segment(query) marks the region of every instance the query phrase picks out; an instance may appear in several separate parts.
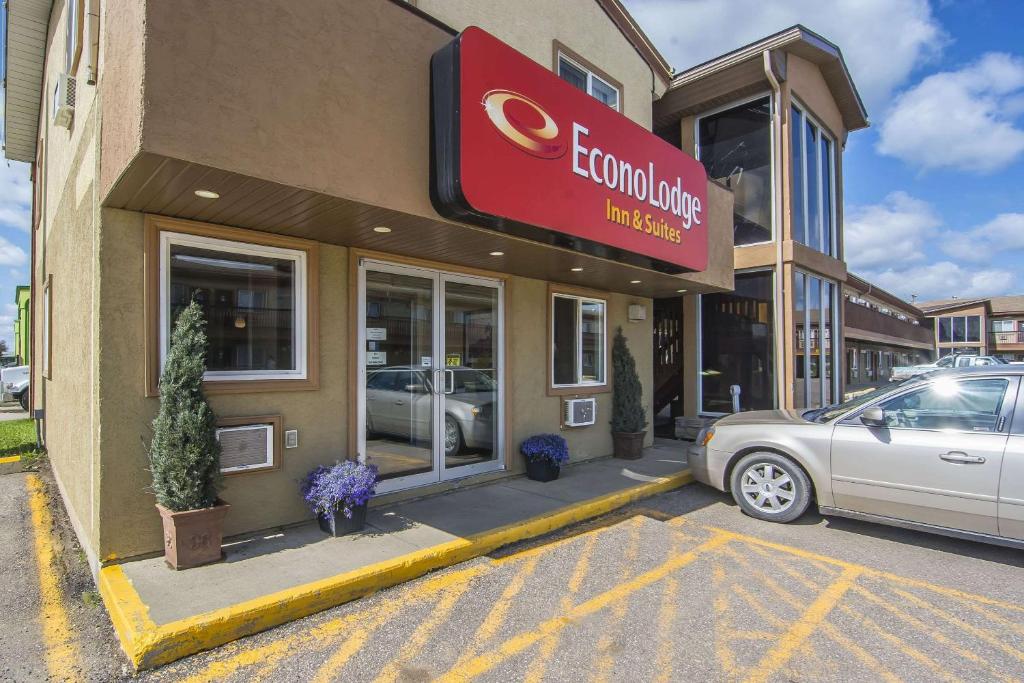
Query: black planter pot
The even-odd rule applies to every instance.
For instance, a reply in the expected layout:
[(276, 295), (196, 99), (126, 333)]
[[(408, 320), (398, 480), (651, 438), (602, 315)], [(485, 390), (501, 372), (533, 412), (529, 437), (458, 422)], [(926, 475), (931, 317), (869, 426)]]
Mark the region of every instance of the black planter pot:
[(527, 459), (526, 464), (526, 470), (528, 478), (534, 480), (542, 482), (546, 482), (554, 480), (558, 478), (560, 473), (560, 466), (553, 463), (547, 458), (540, 458), (536, 459)]
[(352, 518), (347, 518), (342, 510), (337, 510), (331, 515), (318, 515), (318, 522), (322, 531), (336, 537), (361, 531), (365, 525), (367, 512), (367, 504), (363, 504), (352, 508)]

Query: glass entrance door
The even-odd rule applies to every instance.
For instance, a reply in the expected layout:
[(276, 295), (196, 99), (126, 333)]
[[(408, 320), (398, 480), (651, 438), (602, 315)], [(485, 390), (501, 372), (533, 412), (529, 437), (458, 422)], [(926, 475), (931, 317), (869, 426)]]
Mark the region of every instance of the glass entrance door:
[(503, 307), (501, 282), (365, 260), (360, 263), (358, 444), (360, 459), (379, 468), (381, 481), (377, 491), (386, 492), (502, 468), (502, 419)]

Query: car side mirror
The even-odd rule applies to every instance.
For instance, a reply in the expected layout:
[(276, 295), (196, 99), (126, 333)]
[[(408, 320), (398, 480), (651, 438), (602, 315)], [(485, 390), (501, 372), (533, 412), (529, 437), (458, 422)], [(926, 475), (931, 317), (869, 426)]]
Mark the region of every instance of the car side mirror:
[(881, 408), (876, 406), (868, 408), (861, 413), (860, 420), (864, 425), (871, 427), (887, 427), (884, 410)]

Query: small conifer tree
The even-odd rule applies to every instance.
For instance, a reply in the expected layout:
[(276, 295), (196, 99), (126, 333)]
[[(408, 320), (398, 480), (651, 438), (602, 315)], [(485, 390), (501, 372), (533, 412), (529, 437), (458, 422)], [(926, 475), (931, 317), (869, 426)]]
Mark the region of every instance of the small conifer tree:
[(175, 512), (212, 507), (215, 503), (222, 483), (220, 469), (220, 444), (216, 437), (216, 418), (203, 393), (202, 382), (206, 367), (205, 360), (207, 344), (203, 314), (199, 305), (194, 300), (179, 316), (175, 325), (160, 381), (160, 409), (152, 424), (154, 432), (149, 454), (154, 491), (158, 503)]
[(645, 410), (642, 401), (642, 387), (636, 369), (635, 360), (629, 349), (621, 327), (618, 327), (612, 348), (613, 380), (612, 431), (618, 433), (636, 433), (642, 431), (647, 424)]

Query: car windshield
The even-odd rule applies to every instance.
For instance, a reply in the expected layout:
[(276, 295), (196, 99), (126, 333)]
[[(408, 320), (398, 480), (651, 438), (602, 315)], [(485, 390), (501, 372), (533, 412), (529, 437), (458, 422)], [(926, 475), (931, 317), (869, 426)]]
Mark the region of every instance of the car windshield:
[(844, 402), (805, 412), (802, 417), (809, 421), (824, 423), (830, 421), (850, 411), (867, 404), (899, 387), (903, 387), (920, 382), (929, 377), (932, 373), (925, 373), (883, 386)]

